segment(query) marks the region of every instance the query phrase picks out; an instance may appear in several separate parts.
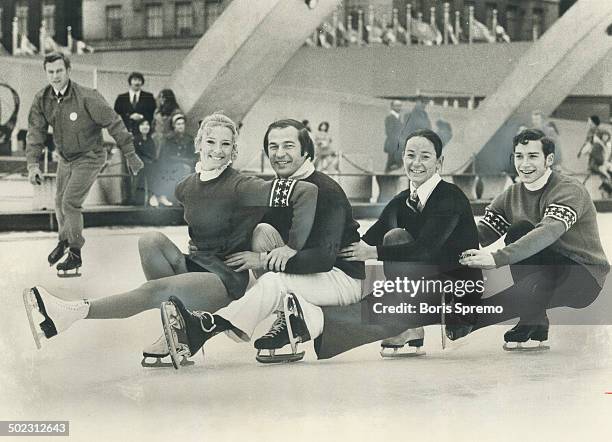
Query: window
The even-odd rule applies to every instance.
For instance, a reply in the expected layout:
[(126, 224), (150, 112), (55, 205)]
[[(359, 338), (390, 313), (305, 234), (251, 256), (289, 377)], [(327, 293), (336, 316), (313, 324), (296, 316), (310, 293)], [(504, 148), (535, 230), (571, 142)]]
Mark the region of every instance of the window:
[(26, 1), (20, 1), (16, 4), (15, 15), (17, 18), (18, 27), (18, 31), (19, 35), (28, 35), (28, 14), (29, 8)]
[(182, 37), (190, 36), (192, 34), (193, 24), (193, 8), (191, 2), (185, 2), (181, 3), (176, 3), (176, 28), (177, 36)]
[(512, 41), (521, 40), (519, 21), (519, 12), (517, 8), (509, 6), (506, 10), (505, 18), (506, 20), (506, 31)]
[(223, 10), (223, 0), (206, 0), (206, 29), (210, 28), (212, 25), (221, 14)]
[(55, 1), (51, 0), (45, 0), (43, 4), (42, 11), (42, 17), (45, 22), (45, 27), (47, 35), (54, 37), (55, 35), (55, 12), (56, 10)]
[(159, 37), (163, 36), (163, 10), (161, 5), (147, 5), (146, 10), (146, 37)]
[(544, 11), (541, 9), (534, 9), (533, 12), (532, 27), (532, 31), (533, 39), (536, 39), (540, 37), (544, 31)]
[(106, 9), (106, 17), (107, 39), (117, 39), (122, 38), (122, 17), (121, 6), (108, 6)]
[(487, 3), (486, 6), (486, 21), (485, 23), (486, 27), (494, 32), (496, 31), (493, 28), (493, 23), (494, 11), (496, 10), (496, 6), (495, 4)]

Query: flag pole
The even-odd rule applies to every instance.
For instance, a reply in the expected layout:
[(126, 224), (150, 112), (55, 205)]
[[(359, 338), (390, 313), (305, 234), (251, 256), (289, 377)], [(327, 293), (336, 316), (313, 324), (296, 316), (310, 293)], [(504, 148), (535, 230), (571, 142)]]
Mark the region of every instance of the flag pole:
[(19, 19), (15, 16), (13, 19), (12, 26), (12, 51), (13, 55), (17, 55), (19, 43), (18, 20)]
[(74, 43), (72, 33), (72, 26), (67, 26), (67, 46), (70, 54), (74, 53), (73, 52), (74, 47)]
[(443, 42), (446, 46), (448, 44), (449, 36), (448, 28), (449, 26), (450, 10), (450, 6), (448, 2), (446, 2), (445, 4), (444, 2), (443, 17), (443, 25), (444, 29), (443, 38)]

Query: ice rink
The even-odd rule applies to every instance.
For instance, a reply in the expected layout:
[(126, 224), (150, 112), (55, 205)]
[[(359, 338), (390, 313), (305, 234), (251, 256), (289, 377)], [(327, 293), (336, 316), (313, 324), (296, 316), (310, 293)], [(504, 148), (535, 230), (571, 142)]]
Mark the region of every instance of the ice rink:
[[(85, 230), (84, 266), (82, 278), (58, 279), (45, 258), (57, 241), (53, 233), (13, 233), (0, 235), (1, 292), (2, 300), (0, 379), (0, 414), (2, 420), (70, 420), (70, 440), (132, 440), (281, 441), (373, 440), (458, 441), (506, 440), (511, 441), (610, 440), (612, 403), (612, 373), (612, 325), (555, 326), (551, 329), (550, 352), (521, 354), (504, 352), (501, 346), (506, 325), (483, 329), (441, 350), (439, 326), (426, 328), (425, 358), (381, 360), (376, 342), (325, 362), (317, 362), (311, 346), (307, 346), (307, 360), (293, 365), (265, 366), (258, 364), (251, 344), (238, 344), (220, 335), (206, 345), (206, 362), (198, 353), (195, 366), (182, 369), (145, 369), (140, 366), (141, 350), (161, 333), (158, 309), (124, 320), (80, 321), (63, 334), (43, 343), (42, 351), (35, 348), (20, 297), (23, 288), (39, 284), (68, 299), (100, 297), (132, 288), (144, 282), (137, 251), (137, 236), (150, 229), (103, 228)], [(612, 322), (611, 280), (590, 310)], [(599, 214), (602, 239), (608, 256), (612, 258), (612, 214)], [(183, 248), (187, 244), (186, 226), (160, 229)], [(267, 331), (268, 322), (259, 331)]]

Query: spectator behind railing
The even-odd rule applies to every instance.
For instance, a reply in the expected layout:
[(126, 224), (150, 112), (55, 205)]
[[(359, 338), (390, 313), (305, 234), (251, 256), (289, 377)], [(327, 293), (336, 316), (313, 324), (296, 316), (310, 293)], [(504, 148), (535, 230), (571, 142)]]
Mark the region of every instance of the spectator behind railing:
[(314, 137), (316, 152), (315, 151), (316, 157), (314, 163), (316, 170), (327, 173), (332, 172), (339, 173), (339, 160), (338, 155), (332, 146), (332, 139), (329, 133), (329, 124), (326, 120), (319, 124), (318, 129)]
[(143, 169), (137, 176), (132, 179), (132, 199), (131, 204), (141, 204), (145, 197), (144, 190), (148, 190), (148, 202), (151, 207), (159, 207), (160, 183), (159, 172), (157, 164), (159, 153), (157, 145), (151, 135), (151, 126), (148, 120), (142, 119), (137, 126), (138, 132), (135, 134), (134, 141), (135, 148), (137, 153), (143, 161), (144, 165)]
[(175, 114), (172, 118), (171, 122), (173, 129), (162, 141), (159, 159), (160, 181), (161, 179), (159, 201), (163, 206), (172, 206), (173, 204), (168, 197), (174, 199), (174, 190), (179, 181), (188, 174), (193, 172), (197, 158), (194, 145), (194, 138), (185, 132), (186, 125), (185, 116), (182, 114)]

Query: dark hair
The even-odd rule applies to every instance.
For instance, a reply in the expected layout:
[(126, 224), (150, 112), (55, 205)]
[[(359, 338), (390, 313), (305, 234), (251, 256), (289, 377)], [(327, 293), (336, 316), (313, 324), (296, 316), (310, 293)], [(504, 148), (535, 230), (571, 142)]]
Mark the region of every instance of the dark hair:
[(411, 139), (417, 137), (421, 137), (426, 139), (431, 142), (434, 147), (436, 154), (436, 158), (438, 158), (442, 155), (443, 144), (439, 136), (433, 131), (429, 129), (422, 129), (411, 133), (407, 136), (404, 142), (404, 149), (407, 142)]
[(593, 115), (588, 118), (596, 125), (594, 126), (599, 126), (600, 124), (600, 119), (597, 115)]
[(303, 156), (305, 152), (310, 159), (314, 159), (314, 145), (308, 130), (303, 123), (293, 119), (285, 119), (276, 121), (269, 125), (264, 137), (263, 144), (264, 150), (267, 156), (269, 156), (268, 151), (268, 137), (271, 130), (276, 129), (283, 129), (289, 127), (295, 128), (298, 132), (298, 137), (301, 147), (301, 155)]
[(71, 64), (70, 60), (68, 56), (62, 53), (58, 52), (51, 52), (44, 57), (43, 68), (45, 70), (48, 63), (52, 63), (58, 60), (62, 60), (64, 63), (66, 69), (70, 69), (71, 65)]
[(159, 109), (161, 114), (166, 116), (171, 114), (174, 110), (178, 108), (178, 104), (174, 92), (170, 89), (162, 89), (159, 93), (160, 96), (164, 98), (165, 102)]
[(322, 121), (318, 126), (318, 130), (321, 131), (323, 130), (322, 127), (325, 126), (325, 129), (326, 133), (328, 131), (330, 126), (329, 122), (325, 121)]
[(128, 84), (131, 84), (132, 79), (140, 79), (140, 80), (144, 85), (145, 81), (143, 74), (139, 72), (132, 72), (128, 77)]
[(554, 142), (550, 138), (546, 137), (545, 133), (540, 130), (536, 129), (526, 129), (517, 134), (513, 139), (513, 153), (518, 144), (526, 145), (530, 141), (540, 141), (542, 146), (542, 150), (544, 154), (545, 158), (550, 154), (555, 154), (555, 146)]

